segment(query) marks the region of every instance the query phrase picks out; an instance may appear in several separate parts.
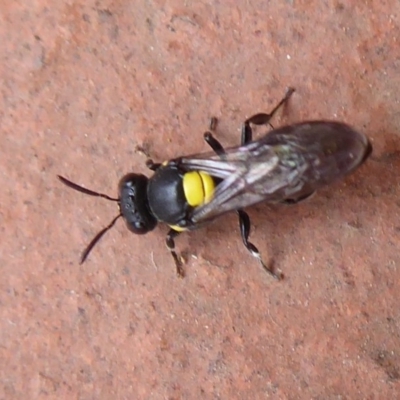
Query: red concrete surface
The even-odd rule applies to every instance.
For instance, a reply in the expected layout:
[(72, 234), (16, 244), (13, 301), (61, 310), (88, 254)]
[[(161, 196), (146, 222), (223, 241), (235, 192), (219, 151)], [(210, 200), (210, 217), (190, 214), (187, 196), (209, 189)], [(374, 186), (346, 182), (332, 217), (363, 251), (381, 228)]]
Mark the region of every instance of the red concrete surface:
[[(400, 399), (400, 181), (400, 3), (396, 0), (340, 1), (119, 1), (17, 2), (2, 0), (0, 10), (0, 145), (1, 259), (0, 302), (0, 399)], [(102, 240), (84, 265), (79, 265), (79, 254), (94, 235), (117, 214), (117, 205), (69, 190), (56, 179), (58, 173), (88, 187), (115, 196), (119, 178), (128, 171), (148, 173), (141, 147), (157, 161), (208, 149), (201, 136), (211, 116), (219, 117), (218, 138), (226, 145), (238, 144), (241, 121), (255, 112), (270, 110), (290, 85), (297, 89), (285, 111), (274, 119), (275, 126), (307, 119), (332, 119), (346, 121), (369, 136), (375, 150), (370, 160), (349, 178), (319, 192), (314, 198), (293, 207), (260, 205), (249, 210), (254, 226), (251, 237), (266, 259), (273, 259), (287, 277), (282, 283), (272, 280), (242, 246), (235, 214), (227, 216), (205, 229), (177, 238), (177, 248), (187, 258), (185, 279), (176, 278), (174, 264), (164, 245), (165, 225), (145, 236), (132, 235), (121, 220)]]

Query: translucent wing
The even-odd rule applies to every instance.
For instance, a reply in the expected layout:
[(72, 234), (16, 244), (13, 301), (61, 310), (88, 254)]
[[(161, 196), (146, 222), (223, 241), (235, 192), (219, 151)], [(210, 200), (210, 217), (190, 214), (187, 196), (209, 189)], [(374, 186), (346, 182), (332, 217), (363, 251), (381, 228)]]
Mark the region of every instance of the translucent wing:
[(179, 160), (183, 170), (200, 170), (208, 173), (220, 181), (210, 202), (194, 209), (190, 218), (196, 224), (207, 221), (223, 213), (252, 205), (262, 201), (272, 202), (297, 201), (310, 195), (317, 189), (345, 176), (361, 165), (371, 152), (371, 146), (366, 136), (360, 133), (343, 123), (323, 121), (309, 121), (280, 128), (272, 131), (260, 139), (240, 147), (227, 149), (224, 155), (207, 154), (184, 157)]

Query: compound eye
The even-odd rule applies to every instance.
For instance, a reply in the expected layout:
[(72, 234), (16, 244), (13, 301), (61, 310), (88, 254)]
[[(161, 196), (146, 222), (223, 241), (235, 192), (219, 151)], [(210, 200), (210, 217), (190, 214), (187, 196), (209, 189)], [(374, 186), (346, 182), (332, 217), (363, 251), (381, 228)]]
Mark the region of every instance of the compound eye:
[(128, 229), (137, 234), (144, 234), (154, 229), (157, 223), (156, 219), (150, 211), (147, 199), (147, 186), (148, 178), (142, 175), (134, 174), (128, 174), (122, 178), (119, 185), (120, 201), (120, 209), (124, 219), (125, 219)]

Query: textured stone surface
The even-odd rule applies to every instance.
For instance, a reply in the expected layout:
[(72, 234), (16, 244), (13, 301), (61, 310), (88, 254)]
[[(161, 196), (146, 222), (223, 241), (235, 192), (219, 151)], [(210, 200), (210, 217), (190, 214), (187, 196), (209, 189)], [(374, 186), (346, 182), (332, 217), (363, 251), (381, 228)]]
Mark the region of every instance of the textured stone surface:
[[(213, 2), (117, 1), (18, 2), (2, 0), (0, 12), (0, 168), (1, 279), (0, 284), (0, 399), (9, 399), (353, 399), (400, 399), (400, 202), (399, 198), (400, 138), (400, 3), (396, 1), (217, 1)], [(177, 247), (187, 256), (187, 278), (179, 280), (164, 244), (165, 226), (143, 237), (131, 235), (121, 220), (102, 240), (84, 265), (78, 263), (80, 253), (97, 231), (117, 214), (115, 204), (79, 194), (61, 185), (55, 177), (59, 173), (87, 187), (114, 195), (119, 178), (128, 171), (146, 172), (141, 147), (156, 160), (208, 150), (201, 137), (212, 114), (220, 118), (218, 136), (224, 144), (238, 144), (240, 122), (255, 112), (270, 110), (289, 85), (298, 89), (284, 113), (275, 118), (274, 125), (315, 118), (344, 120), (368, 134), (375, 148), (372, 158), (351, 177), (324, 190), (305, 203), (291, 207), (256, 206), (249, 211), (255, 225), (251, 237), (266, 258), (273, 257), (288, 279), (278, 283), (265, 274), (242, 246), (235, 215), (228, 215), (206, 229), (178, 238)]]

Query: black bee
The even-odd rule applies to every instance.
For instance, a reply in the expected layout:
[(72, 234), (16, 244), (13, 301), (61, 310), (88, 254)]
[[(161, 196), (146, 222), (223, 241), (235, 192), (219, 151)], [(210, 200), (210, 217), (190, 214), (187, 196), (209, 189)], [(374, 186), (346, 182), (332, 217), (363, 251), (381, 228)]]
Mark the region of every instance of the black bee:
[[(179, 157), (160, 164), (147, 160), (147, 166), (155, 173), (149, 178), (140, 174), (129, 173), (119, 181), (119, 198), (114, 198), (82, 187), (59, 175), (60, 180), (69, 187), (89, 195), (101, 197), (118, 202), (120, 212), (111, 223), (96, 235), (82, 254), (81, 263), (83, 263), (94, 246), (106, 231), (110, 229), (121, 216), (125, 219), (128, 229), (137, 234), (144, 234), (154, 229), (159, 221), (165, 223), (171, 228), (167, 235), (166, 244), (174, 259), (179, 276), (184, 275), (181, 259), (175, 252), (174, 238), (183, 231), (197, 229), (225, 213), (235, 211), (238, 215), (242, 241), (251, 254), (258, 259), (263, 267), (277, 279), (283, 275), (264, 263), (257, 248), (248, 240), (251, 226), (249, 216), (243, 209), (260, 202), (294, 204), (309, 197), (318, 189), (339, 179), (352, 172), (364, 162), (373, 150), (367, 137), (344, 123), (323, 120), (303, 122), (274, 129), (258, 140), (253, 141), (251, 124), (266, 125), (281, 106), (287, 102), (295, 89), (289, 89), (284, 97), (270, 113), (255, 114), (243, 123), (240, 146), (225, 149), (209, 130), (203, 136), (212, 149), (212, 153)], [(216, 126), (214, 118), (210, 131)]]

